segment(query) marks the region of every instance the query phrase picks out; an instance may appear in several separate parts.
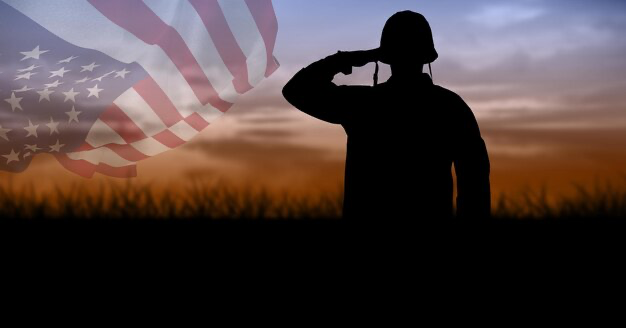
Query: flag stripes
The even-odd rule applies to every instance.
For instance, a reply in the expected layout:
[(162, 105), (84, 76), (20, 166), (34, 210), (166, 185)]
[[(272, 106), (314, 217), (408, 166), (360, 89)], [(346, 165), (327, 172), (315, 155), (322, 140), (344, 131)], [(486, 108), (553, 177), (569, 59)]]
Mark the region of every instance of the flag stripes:
[(264, 42), (266, 51), (266, 56), (267, 60), (265, 77), (269, 77), (274, 72), (278, 69), (278, 63), (273, 55), (278, 29), (278, 23), (274, 11), (271, 0), (245, 0), (246, 3), (251, 13)]
[[(123, 93), (103, 112), (90, 129), (83, 146), (69, 153), (56, 155), (60, 163), (69, 170), (89, 177), (96, 172), (117, 177), (135, 176), (136, 162), (180, 146), (193, 137), (231, 107), (237, 96), (249, 90), (279, 67), (273, 55), (277, 26), (271, 0), (185, 0), (173, 1), (151, 0), (95, 0), (79, 1), (63, 0), (49, 1), (35, 0), (35, 5), (16, 0), (6, 0), (6, 2), (58, 36), (78, 46), (98, 50), (119, 61), (128, 63), (136, 62), (147, 72), (148, 76)], [(81, 19), (50, 19), (50, 12), (65, 6), (81, 13)], [(85, 29), (80, 27), (88, 21), (99, 29)], [(121, 45), (111, 40), (124, 40)]]
[(216, 46), (224, 62), (234, 77), (233, 83), (237, 92), (243, 93), (252, 88), (248, 80), (248, 73), (246, 63), (246, 58), (236, 40), (217, 1), (215, 0), (188, 0), (199, 15), (203, 23)]
[(222, 111), (226, 111), (232, 104), (221, 99), (211, 84), (182, 38), (175, 29), (164, 22), (140, 0), (88, 0), (94, 7), (110, 20), (149, 45), (157, 45), (162, 49), (184, 78), (202, 105), (210, 104)]

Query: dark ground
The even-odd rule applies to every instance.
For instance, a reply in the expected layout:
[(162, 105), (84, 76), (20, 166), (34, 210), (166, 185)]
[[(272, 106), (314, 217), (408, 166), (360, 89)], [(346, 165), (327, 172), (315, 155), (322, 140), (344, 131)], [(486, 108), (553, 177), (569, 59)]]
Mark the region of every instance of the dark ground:
[(626, 219), (582, 218), (566, 219), (511, 219), (424, 221), (411, 224), (367, 223), (348, 222), (338, 219), (292, 219), (268, 220), (224, 219), (218, 220), (196, 219), (153, 220), (147, 219), (0, 219), (0, 236), (4, 241), (15, 240), (18, 245), (33, 244), (95, 244), (113, 245), (118, 243), (195, 244), (252, 245), (300, 245), (325, 247), (330, 244), (346, 244), (383, 245), (408, 244), (418, 247), (428, 245), (439, 245), (450, 248), (454, 245), (499, 247), (497, 245), (509, 245), (519, 247), (533, 247), (537, 244), (548, 242), (586, 245), (612, 243), (626, 243)]

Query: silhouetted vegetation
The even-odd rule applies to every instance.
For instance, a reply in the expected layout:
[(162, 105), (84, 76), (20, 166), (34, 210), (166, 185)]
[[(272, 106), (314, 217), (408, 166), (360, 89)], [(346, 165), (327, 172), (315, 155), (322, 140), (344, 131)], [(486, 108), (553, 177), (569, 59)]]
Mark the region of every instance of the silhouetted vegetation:
[(626, 184), (622, 183), (617, 185), (609, 181), (603, 182), (598, 181), (592, 186), (574, 185), (575, 191), (573, 196), (559, 197), (550, 201), (548, 191), (545, 187), (538, 190), (527, 189), (514, 196), (502, 195), (494, 205), (493, 214), (495, 218), (557, 220), (570, 219), (626, 219)]
[(96, 189), (78, 185), (68, 189), (57, 189), (52, 192), (37, 193), (32, 185), (24, 188), (18, 188), (9, 183), (0, 186), (0, 214), (2, 218), (36, 219), (34, 218), (92, 219), (260, 219), (304, 218), (309, 219), (338, 218), (341, 214), (341, 200), (340, 193), (332, 195), (321, 195), (315, 198), (282, 194), (270, 194), (267, 190), (252, 188), (236, 189), (228, 186), (195, 183), (182, 187), (174, 187), (163, 190), (147, 184), (142, 185), (130, 182), (123, 184), (100, 184)]
[[(157, 188), (149, 184), (125, 183), (98, 184), (97, 188), (81, 186), (38, 193), (33, 185), (17, 187), (8, 182), (0, 185), (0, 216), (4, 219), (66, 218), (75, 219), (335, 219), (340, 217), (342, 205), (341, 191), (314, 197), (302, 195), (296, 196), (285, 193), (271, 193), (264, 189), (252, 188), (238, 188), (222, 185), (214, 185), (198, 182), (183, 187)], [(597, 184), (592, 187), (577, 186), (573, 196), (550, 199), (545, 188), (536, 191), (526, 190), (516, 195), (502, 195), (494, 202), (493, 219), (546, 220), (587, 219), (626, 219), (626, 189), (607, 182)], [(419, 216), (417, 208), (415, 218)]]

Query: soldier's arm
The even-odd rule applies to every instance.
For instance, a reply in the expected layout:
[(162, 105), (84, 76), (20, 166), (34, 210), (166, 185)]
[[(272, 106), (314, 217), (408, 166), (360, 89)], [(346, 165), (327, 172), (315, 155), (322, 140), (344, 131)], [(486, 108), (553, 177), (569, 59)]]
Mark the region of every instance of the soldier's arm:
[(489, 175), (490, 173), (490, 165), (487, 150), (474, 115), (471, 110), (467, 105), (460, 97), (456, 96), (454, 103), (458, 113), (455, 119), (455, 150), (454, 165), (457, 178), (457, 216), (461, 217), (478, 218), (489, 218), (491, 211), (491, 199)]
[(371, 87), (361, 86), (337, 86), (332, 81), (335, 75), (339, 73), (350, 74), (353, 66), (361, 66), (365, 64), (351, 53), (344, 53), (340, 52), (315, 62), (299, 71), (283, 88), (283, 95), (287, 101), (300, 110), (312, 116), (330, 123), (341, 124), (349, 111), (353, 108), (358, 108), (360, 103), (366, 101), (367, 91)]

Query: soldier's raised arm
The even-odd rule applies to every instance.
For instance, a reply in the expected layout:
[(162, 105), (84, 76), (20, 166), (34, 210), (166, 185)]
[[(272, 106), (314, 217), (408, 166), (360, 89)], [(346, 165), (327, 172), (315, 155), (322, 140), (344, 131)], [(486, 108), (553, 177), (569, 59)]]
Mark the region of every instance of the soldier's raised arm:
[(360, 102), (366, 101), (367, 94), (366, 90), (370, 88), (366, 86), (337, 86), (332, 81), (335, 75), (339, 73), (350, 74), (353, 67), (359, 67), (377, 60), (377, 49), (371, 50), (344, 52), (339, 52), (313, 63), (299, 71), (283, 88), (283, 94), (286, 100), (300, 110), (312, 116), (330, 123), (341, 124), (350, 109), (358, 107)]

